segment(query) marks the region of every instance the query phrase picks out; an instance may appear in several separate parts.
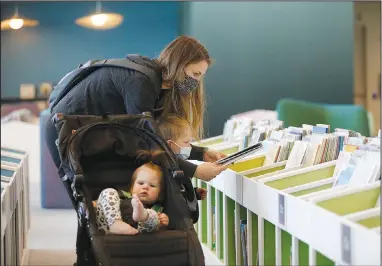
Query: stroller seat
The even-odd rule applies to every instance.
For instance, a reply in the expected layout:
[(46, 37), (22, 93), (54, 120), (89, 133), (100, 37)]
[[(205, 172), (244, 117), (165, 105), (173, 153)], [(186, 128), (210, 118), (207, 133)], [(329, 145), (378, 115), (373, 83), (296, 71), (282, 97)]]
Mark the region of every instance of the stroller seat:
[[(153, 233), (134, 236), (123, 236), (111, 235), (103, 236), (101, 239), (112, 261), (115, 265), (178, 265), (189, 265), (188, 256), (189, 249), (187, 232), (179, 230), (170, 230), (166, 231), (160, 231)], [(144, 261), (144, 264), (140, 261)]]
[[(78, 216), (77, 253), (77, 266), (94, 265), (102, 266), (137, 265), (171, 265), (175, 266), (194, 265), (204, 265), (204, 255), (192, 223), (186, 202), (182, 196), (181, 191), (182, 184), (190, 182), (189, 178), (183, 176), (178, 164), (177, 159), (164, 140), (158, 136), (154, 120), (149, 115), (93, 116), (65, 116), (61, 114), (57, 114), (54, 119), (59, 136), (57, 143), (62, 164), (62, 168), (66, 175), (63, 180)], [(169, 217), (168, 229), (155, 232), (131, 236), (125, 235), (106, 235), (98, 230), (92, 201), (97, 199), (101, 191), (106, 188), (111, 188), (127, 190), (131, 181), (132, 174), (137, 166), (136, 162), (138, 150), (160, 150), (166, 152), (166, 159), (161, 166), (164, 171), (165, 190), (164, 211)]]

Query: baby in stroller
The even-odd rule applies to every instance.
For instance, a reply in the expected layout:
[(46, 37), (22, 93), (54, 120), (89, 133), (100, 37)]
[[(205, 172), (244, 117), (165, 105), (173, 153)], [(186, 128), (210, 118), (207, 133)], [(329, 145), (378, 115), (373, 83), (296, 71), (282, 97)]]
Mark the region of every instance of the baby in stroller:
[[(96, 116), (87, 115), (81, 116), (67, 116), (58, 113), (54, 120), (59, 136), (57, 144), (62, 163), (61, 168), (67, 175), (62, 180), (68, 192), (78, 216), (78, 228), (76, 245), (78, 265), (100, 265), (104, 266), (137, 265), (147, 265), (154, 264), (160, 266), (205, 265), (202, 247), (192, 224), (193, 220), (189, 214), (189, 206), (182, 195), (182, 190), (194, 192), (191, 181), (180, 168), (179, 163), (170, 147), (159, 135), (159, 130), (152, 116), (143, 114), (136, 115)], [(132, 183), (139, 184), (138, 176), (143, 176), (144, 171), (152, 176), (161, 177), (163, 184), (159, 189), (159, 195), (149, 202), (144, 201), (145, 192), (136, 202), (138, 207), (140, 201), (144, 208), (151, 208), (155, 210), (163, 206), (161, 213), (165, 212), (169, 219), (161, 220), (158, 214), (159, 225), (153, 228), (166, 227), (166, 230), (155, 230), (151, 233), (134, 235), (103, 233), (99, 228), (94, 200), (98, 199), (102, 191), (109, 188), (116, 189), (120, 200), (121, 219), (125, 220), (124, 213), (130, 213), (130, 222), (126, 219), (128, 225), (136, 223), (136, 231), (140, 220), (147, 220), (140, 217), (133, 218), (134, 209), (131, 195)], [(145, 153), (141, 154), (137, 151), (163, 151), (163, 157)], [(150, 173), (150, 162), (161, 167)], [(129, 203), (130, 211), (126, 211), (124, 203)], [(141, 214), (145, 214), (145, 219), (150, 211), (143, 210)], [(136, 180), (132, 182), (133, 175), (137, 176)]]
[(163, 198), (164, 185), (165, 187), (162, 168), (154, 162), (158, 160), (163, 152), (158, 151), (154, 152), (141, 151), (139, 157), (145, 157), (146, 162), (135, 170), (132, 176), (132, 181), (130, 187), (129, 192), (122, 191), (118, 191), (112, 188), (105, 189), (101, 192), (97, 201), (92, 203), (96, 208), (97, 225), (99, 230), (107, 234), (118, 234), (133, 235), (144, 232), (152, 232), (162, 227), (166, 227), (169, 222), (168, 216), (162, 212), (163, 208), (161, 201)]
[[(167, 215), (161, 212), (163, 208), (160, 204), (161, 195), (164, 188), (163, 173), (160, 167), (152, 161), (160, 158), (160, 152), (153, 152), (150, 161), (135, 170), (132, 177), (132, 183), (128, 192), (118, 191), (112, 188), (108, 188), (102, 191), (97, 201), (92, 203), (96, 208), (97, 223), (99, 230), (107, 234), (120, 234), (133, 235), (144, 232), (151, 232), (168, 225), (169, 219)], [(157, 121), (160, 135), (166, 140), (172, 151), (182, 159), (186, 159), (190, 156), (191, 146), (190, 142), (193, 138), (193, 134), (191, 126), (186, 120), (176, 115), (168, 115)], [(203, 188), (195, 188), (195, 193), (198, 200), (204, 200), (208, 191)], [(150, 153), (141, 151), (141, 155)]]

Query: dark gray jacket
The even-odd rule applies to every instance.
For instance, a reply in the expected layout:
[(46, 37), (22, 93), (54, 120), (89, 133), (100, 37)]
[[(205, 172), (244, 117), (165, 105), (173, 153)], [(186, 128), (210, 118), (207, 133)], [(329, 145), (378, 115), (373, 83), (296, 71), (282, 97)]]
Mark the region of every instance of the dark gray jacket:
[[(164, 96), (168, 91), (155, 86), (146, 75), (134, 70), (129, 70), (124, 68), (112, 67), (103, 67), (96, 70), (70, 90), (66, 96), (53, 108), (52, 113), (62, 113), (66, 115), (104, 115), (127, 114), (140, 114), (144, 112), (151, 112), (156, 118), (162, 114)], [(160, 67), (152, 60), (145, 57), (141, 57), (138, 63), (146, 66), (154, 70), (157, 74), (159, 79), (162, 80), (162, 72)], [(179, 159), (179, 164), (185, 175), (191, 177), (193, 176), (197, 166), (189, 162)], [(191, 154), (189, 159), (199, 160), (203, 160), (203, 156), (204, 148), (193, 146)]]

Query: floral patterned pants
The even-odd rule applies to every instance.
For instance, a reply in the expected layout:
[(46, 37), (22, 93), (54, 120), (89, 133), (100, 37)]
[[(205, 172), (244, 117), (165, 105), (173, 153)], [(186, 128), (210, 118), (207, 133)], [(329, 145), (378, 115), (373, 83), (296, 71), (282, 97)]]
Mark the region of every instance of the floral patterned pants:
[[(120, 209), (120, 204), (121, 200), (117, 191), (111, 188), (107, 188), (101, 192), (97, 201), (96, 208), (97, 225), (99, 230), (109, 234), (109, 230), (111, 225), (117, 220), (122, 220), (122, 217)], [(148, 218), (146, 221), (138, 223), (138, 231), (142, 233), (143, 232), (152, 232), (158, 229), (159, 225), (159, 220), (157, 212), (151, 209), (146, 209), (148, 213)]]

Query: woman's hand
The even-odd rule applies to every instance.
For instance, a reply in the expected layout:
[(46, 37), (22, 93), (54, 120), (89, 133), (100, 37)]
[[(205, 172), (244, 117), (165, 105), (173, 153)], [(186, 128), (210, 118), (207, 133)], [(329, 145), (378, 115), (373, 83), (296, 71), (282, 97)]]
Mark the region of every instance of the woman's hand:
[(169, 220), (168, 216), (164, 213), (159, 213), (158, 216), (160, 223), (160, 225), (164, 226), (168, 226), (169, 222)]
[(222, 153), (215, 150), (209, 149), (204, 153), (203, 157), (204, 161), (209, 162), (214, 162), (223, 158), (227, 157), (226, 155)]
[(227, 166), (223, 166), (216, 164), (208, 162), (198, 165), (194, 175), (198, 178), (204, 181), (209, 181), (216, 177), (218, 175), (223, 171), (227, 169)]

